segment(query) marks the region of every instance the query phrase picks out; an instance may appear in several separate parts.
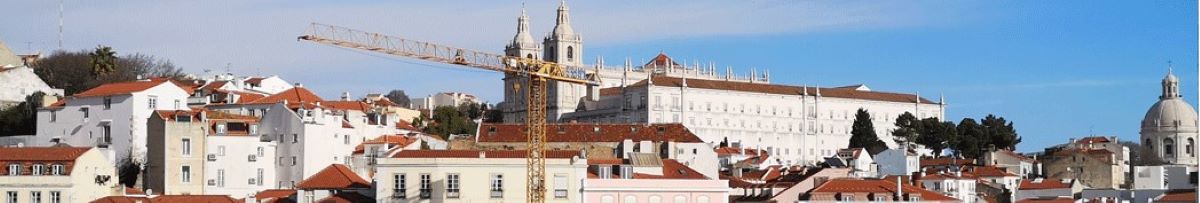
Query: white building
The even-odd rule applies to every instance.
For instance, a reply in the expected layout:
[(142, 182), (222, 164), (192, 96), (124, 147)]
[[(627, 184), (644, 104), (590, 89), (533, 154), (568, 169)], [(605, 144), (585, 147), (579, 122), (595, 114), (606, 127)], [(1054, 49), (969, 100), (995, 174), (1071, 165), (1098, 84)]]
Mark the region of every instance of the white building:
[(926, 189), (942, 193), (943, 194), (960, 200), (965, 203), (972, 203), (977, 202), (976, 193), (976, 176), (969, 174), (965, 174), (959, 171), (951, 172), (928, 174), (923, 176), (919, 180), (924, 187)]
[(1168, 190), (1191, 189), (1196, 187), (1195, 180), (1189, 175), (1195, 172), (1194, 168), (1186, 166), (1174, 165), (1166, 165), (1162, 166), (1134, 166), (1133, 189)]
[(432, 94), (426, 97), (413, 99), (410, 105), (410, 108), (415, 109), (434, 109), (445, 106), (456, 107), (463, 104), (474, 103), (481, 103), (483, 102), (473, 95), (457, 92), (442, 92), (440, 93)]
[(216, 111), (207, 111), (206, 117), (208, 129), (204, 141), (204, 163), (203, 172), (205, 180), (204, 194), (213, 195), (227, 195), (235, 197), (244, 197), (266, 189), (272, 189), (276, 187), (276, 173), (277, 159), (275, 159), (277, 143), (262, 139), (258, 131), (258, 118), (251, 116), (233, 114)]
[(75, 146), (95, 146), (114, 148), (116, 155), (112, 163), (116, 164), (115, 159), (129, 157), (132, 151), (134, 161), (144, 163), (146, 152), (148, 118), (157, 110), (190, 110), (185, 103), (191, 90), (183, 88), (170, 81), (155, 79), (105, 84), (65, 98), (61, 105), (54, 105), (38, 110), (38, 129), (35, 143), (39, 145), (50, 145), (54, 143), (63, 143)]
[(887, 149), (874, 156), (874, 160), (878, 167), (879, 175), (885, 176), (890, 175), (911, 175), (916, 172), (920, 172), (920, 167), (919, 162), (920, 158), (916, 153), (912, 152), (905, 148), (898, 148), (896, 149)]
[(1077, 181), (1072, 179), (1049, 179), (1038, 178), (1034, 179), (1025, 179), (1021, 181), (1015, 194), (1018, 201), (1027, 199), (1061, 198), (1059, 197), (1072, 198), (1083, 191), (1084, 186)]
[(241, 80), (244, 85), (244, 89), (264, 94), (276, 94), (283, 91), (293, 88), (294, 86), (286, 81), (275, 75), (264, 77), (249, 77)]
[[(748, 76), (733, 74), (731, 68), (719, 74), (715, 65), (683, 64), (662, 54), (637, 68), (628, 59), (623, 67), (606, 67), (602, 60), (593, 66), (582, 64), (582, 37), (571, 29), (569, 11), (564, 4), (558, 10), (555, 28), (543, 41), (541, 46), (536, 45), (529, 33), (528, 17), (523, 14), (518, 19), (518, 32), (506, 48), (506, 55), (540, 59), (589, 70), (585, 74), (598, 78), (601, 86), (593, 87), (552, 81), (548, 86), (547, 120), (553, 122), (650, 123), (683, 123), (707, 142), (714, 144), (726, 139), (746, 147), (766, 150), (774, 157), (780, 157), (784, 164), (815, 163), (826, 157), (834, 155), (838, 149), (847, 146), (855, 110), (862, 108), (870, 111), (881, 140), (894, 147), (890, 132), (893, 128), (894, 118), (907, 111), (920, 118), (944, 118), (944, 102), (927, 100), (917, 95), (874, 91), (864, 85), (828, 88), (773, 85), (769, 83), (769, 72), (752, 71)], [(497, 106), (503, 113), (503, 122), (519, 123), (526, 119), (524, 90), (511, 88), (527, 86), (522, 76), (506, 75), (504, 79), (505, 99)]]
[(120, 193), (124, 188), (119, 182), (116, 170), (108, 160), (111, 154), (104, 149), (84, 147), (0, 147), (0, 182), (0, 191), (7, 202), (88, 202), (103, 197)]
[(827, 157), (825, 163), (826, 163), (835, 168), (848, 168), (852, 169), (851, 176), (863, 178), (870, 177), (875, 177), (878, 173), (876, 164), (872, 158), (866, 150), (862, 148), (848, 148), (839, 150), (835, 156)]
[(63, 90), (52, 88), (34, 73), (33, 69), (27, 66), (19, 57), (12, 53), (4, 43), (0, 40), (0, 90), (5, 90), (0, 92), (0, 109), (1, 109), (24, 102), (26, 97), (36, 92), (42, 92), (51, 96), (64, 96)]
[[(526, 152), (522, 150), (492, 151), (460, 150), (403, 150), (388, 158), (379, 158), (376, 175), (374, 179), (376, 201), (384, 202), (525, 202), (527, 181)], [(546, 202), (581, 202), (588, 162), (579, 151), (551, 151), (545, 153), (545, 166)]]
[[(589, 167), (583, 185), (584, 202), (674, 202), (715, 203), (728, 202), (730, 190), (728, 180), (722, 180), (715, 177), (708, 177), (676, 161), (669, 159), (662, 159), (653, 154), (639, 154), (632, 158), (599, 160), (588, 160)], [(565, 194), (569, 191), (555, 191), (557, 196), (560, 192)]]
[(1196, 166), (1197, 117), (1197, 113), (1193, 107), (1183, 99), (1179, 89), (1179, 79), (1169, 71), (1161, 83), (1162, 87), (1160, 99), (1147, 112), (1141, 123), (1141, 143), (1146, 153), (1155, 155), (1166, 163)]
[(332, 164), (350, 165), (354, 148), (364, 141), (382, 135), (397, 134), (401, 131), (393, 123), (386, 119), (393, 116), (380, 116), (363, 110), (370, 111), (363, 102), (351, 102), (325, 101), (303, 87), (297, 87), (239, 106), (227, 106), (228, 111), (256, 111), (247, 109), (257, 109), (266, 110), (261, 115), (259, 130), (264, 139), (278, 143), (275, 158), (277, 159), (276, 186), (282, 188), (292, 187), (301, 180)]

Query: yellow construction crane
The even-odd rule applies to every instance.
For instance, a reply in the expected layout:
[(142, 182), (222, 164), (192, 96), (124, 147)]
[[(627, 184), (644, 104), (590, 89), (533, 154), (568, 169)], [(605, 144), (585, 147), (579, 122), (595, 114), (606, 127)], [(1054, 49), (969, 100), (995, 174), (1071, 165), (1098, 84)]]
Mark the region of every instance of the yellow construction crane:
[[(528, 78), (525, 89), (526, 95), (527, 159), (527, 202), (544, 202), (546, 193), (545, 184), (545, 162), (546, 116), (545, 112), (547, 107), (546, 86), (549, 81), (557, 81), (589, 85), (597, 85), (594, 77), (589, 77), (586, 69), (528, 58), (514, 57), (459, 48), (433, 43), (362, 31), (336, 26), (312, 23), (308, 31), (297, 39), (333, 46), (387, 54), (389, 55), (464, 66), (500, 72)], [(514, 89), (520, 91), (521, 87), (515, 85)]]

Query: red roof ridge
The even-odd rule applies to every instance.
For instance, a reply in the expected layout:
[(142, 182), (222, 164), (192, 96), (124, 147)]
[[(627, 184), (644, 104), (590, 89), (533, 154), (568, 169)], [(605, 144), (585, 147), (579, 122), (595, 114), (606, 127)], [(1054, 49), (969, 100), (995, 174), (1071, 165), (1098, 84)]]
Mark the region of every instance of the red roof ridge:
[(341, 164), (331, 164), (331, 165), (309, 177), (298, 184), (297, 184), (296, 188), (301, 189), (356, 189), (371, 188), (371, 183), (363, 179), (346, 166)]

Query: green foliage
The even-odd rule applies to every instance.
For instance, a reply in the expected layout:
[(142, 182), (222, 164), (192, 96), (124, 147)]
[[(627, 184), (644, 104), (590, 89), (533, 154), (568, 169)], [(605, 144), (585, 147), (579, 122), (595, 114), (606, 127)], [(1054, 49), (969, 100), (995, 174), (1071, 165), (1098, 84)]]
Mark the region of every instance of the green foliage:
[(1002, 117), (989, 114), (983, 119), (978, 122), (971, 118), (965, 118), (958, 124), (956, 128), (958, 135), (953, 137), (950, 148), (955, 150), (956, 153), (967, 158), (977, 158), (985, 151), (993, 147), (997, 149), (1015, 150), (1016, 145), (1020, 143), (1022, 138), (1018, 136), (1012, 122), (1008, 121)]
[(459, 109), (454, 107), (444, 106), (442, 107), (434, 108), (430, 123), (429, 121), (421, 131), (431, 134), (442, 136), (442, 138), (447, 139), (453, 134), (474, 134), (476, 127), (478, 124), (468, 118), (468, 112), (459, 111)]
[(95, 50), (95, 51), (89, 54), (91, 67), (94, 75), (101, 76), (106, 76), (116, 71), (117, 67), (116, 56), (116, 52), (112, 51), (111, 47), (100, 45)]
[(482, 117), (484, 112), (483, 111), (484, 109), (481, 104), (477, 103), (470, 102), (468, 103), (464, 103), (458, 106), (458, 110), (467, 116), (470, 120), (474, 120), (478, 119)]
[(921, 121), (921, 131), (916, 141), (916, 143), (920, 144), (932, 150), (935, 157), (939, 157), (944, 149), (948, 148), (952, 139), (957, 136), (957, 132), (956, 125), (952, 122), (942, 122), (935, 118), (927, 118), (922, 120)]
[(25, 101), (14, 106), (1, 110), (0, 111), (0, 130), (0, 136), (27, 135), (32, 135), (36, 134), (36, 119), (37, 109), (42, 106), (41, 100), (46, 94), (42, 92), (36, 92), (26, 97)]
[[(31, 65), (37, 75), (51, 87), (62, 88), (68, 96), (106, 83), (136, 80), (137, 76), (154, 77), (181, 78), (185, 74), (170, 61), (136, 53), (120, 57), (108, 58), (109, 53), (116, 55), (110, 50), (97, 50), (90, 52), (85, 50), (75, 51), (57, 51)], [(108, 63), (111, 59), (112, 63)]]
[(899, 144), (908, 143), (913, 143), (920, 136), (922, 124), (914, 115), (908, 112), (905, 112), (897, 117), (894, 123), (896, 127), (892, 132), (893, 137), (894, 135), (894, 141)]
[(404, 90), (391, 90), (384, 96), (394, 103), (403, 107), (408, 108), (410, 107), (411, 100), (409, 96), (406, 94)]
[(887, 149), (886, 143), (880, 140), (875, 132), (869, 112), (860, 108), (856, 113), (852, 128), (849, 148), (865, 148), (872, 156)]

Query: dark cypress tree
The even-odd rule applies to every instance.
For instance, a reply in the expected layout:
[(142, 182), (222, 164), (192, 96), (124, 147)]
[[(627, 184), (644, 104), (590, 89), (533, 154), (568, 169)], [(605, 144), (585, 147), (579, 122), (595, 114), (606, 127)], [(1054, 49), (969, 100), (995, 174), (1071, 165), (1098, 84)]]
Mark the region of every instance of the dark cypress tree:
[(852, 128), (849, 148), (865, 148), (872, 156), (887, 149), (886, 144), (878, 138), (872, 123), (870, 115), (866, 110), (860, 108), (856, 113)]

